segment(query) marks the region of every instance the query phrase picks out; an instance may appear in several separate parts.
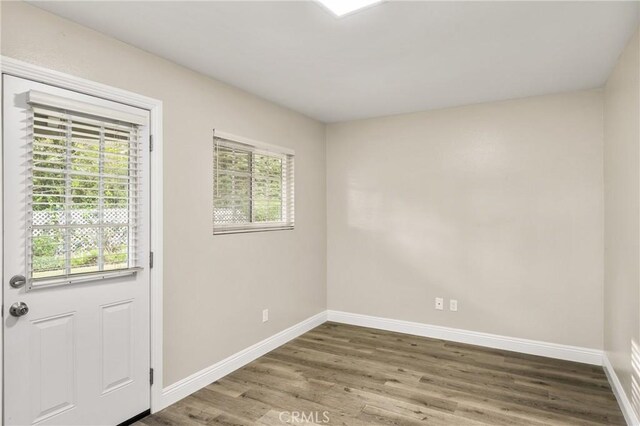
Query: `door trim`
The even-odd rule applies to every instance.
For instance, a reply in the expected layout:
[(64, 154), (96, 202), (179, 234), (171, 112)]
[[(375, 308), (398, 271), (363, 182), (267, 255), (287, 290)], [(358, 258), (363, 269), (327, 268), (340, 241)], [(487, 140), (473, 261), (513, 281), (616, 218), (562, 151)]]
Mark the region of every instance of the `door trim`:
[[(153, 151), (150, 156), (151, 178), (150, 199), (150, 248), (153, 253), (154, 264), (150, 271), (150, 365), (154, 372), (154, 382), (151, 386), (151, 395), (150, 408), (152, 413), (162, 409), (163, 363), (163, 205), (163, 107), (162, 101), (110, 86), (56, 71), (4, 56), (0, 56), (0, 67), (1, 73), (35, 81), (147, 110), (150, 112), (150, 134), (153, 138)], [(0, 326), (0, 363), (3, 367), (0, 371), (0, 406), (1, 422), (4, 418), (4, 367), (3, 328)], [(4, 223), (2, 201), (3, 175), (2, 162), (0, 162), (0, 223)], [(4, 304), (2, 292), (0, 290), (0, 304)], [(2, 247), (0, 243), (0, 259), (3, 259)], [(0, 125), (0, 144), (2, 140), (2, 129)], [(2, 79), (0, 79), (0, 92), (2, 89)]]

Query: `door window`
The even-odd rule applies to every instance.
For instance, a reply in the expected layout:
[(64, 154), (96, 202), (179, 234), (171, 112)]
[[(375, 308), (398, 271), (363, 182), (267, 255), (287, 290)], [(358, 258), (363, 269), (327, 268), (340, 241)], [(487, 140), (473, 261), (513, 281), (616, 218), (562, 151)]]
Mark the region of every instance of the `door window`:
[(134, 272), (139, 265), (136, 247), (137, 237), (138, 202), (140, 198), (140, 175), (141, 157), (138, 125), (44, 105), (32, 105), (33, 140), (29, 147), (28, 160), (27, 270), (30, 287), (72, 282), (76, 279), (90, 279), (110, 273)]

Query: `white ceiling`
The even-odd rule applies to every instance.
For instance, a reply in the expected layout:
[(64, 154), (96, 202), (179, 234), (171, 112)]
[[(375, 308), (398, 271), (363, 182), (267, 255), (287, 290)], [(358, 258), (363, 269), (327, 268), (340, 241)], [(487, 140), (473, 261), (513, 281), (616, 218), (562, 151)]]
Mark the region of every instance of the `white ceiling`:
[(456, 2), (390, 1), (338, 19), (314, 1), (293, 1), (127, 2), (105, 1), (73, 2), (31, 2), (42, 8), (203, 73), (325, 122), (340, 121), (597, 87), (604, 84), (620, 52), (638, 24), (638, 2)]

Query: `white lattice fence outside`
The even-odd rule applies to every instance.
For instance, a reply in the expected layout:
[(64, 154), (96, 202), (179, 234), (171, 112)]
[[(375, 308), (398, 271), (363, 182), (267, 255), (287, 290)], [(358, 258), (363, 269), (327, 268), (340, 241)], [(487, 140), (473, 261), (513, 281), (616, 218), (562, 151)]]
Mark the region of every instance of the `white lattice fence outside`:
[[(98, 249), (99, 239), (102, 238), (102, 246), (106, 252), (119, 252), (128, 244), (129, 232), (128, 225), (129, 209), (118, 208), (120, 209), (103, 209), (102, 226), (96, 210), (74, 210), (65, 212), (47, 211), (33, 211), (32, 216), (32, 224), (34, 228), (32, 232), (33, 239), (45, 238), (53, 242), (58, 242), (57, 254), (61, 254), (65, 251), (64, 238), (64, 230), (60, 228), (37, 228), (40, 226), (63, 225), (67, 224), (67, 218), (70, 225), (77, 225), (69, 229), (69, 240), (72, 252), (87, 252)], [(102, 228), (102, 235), (99, 234)]]

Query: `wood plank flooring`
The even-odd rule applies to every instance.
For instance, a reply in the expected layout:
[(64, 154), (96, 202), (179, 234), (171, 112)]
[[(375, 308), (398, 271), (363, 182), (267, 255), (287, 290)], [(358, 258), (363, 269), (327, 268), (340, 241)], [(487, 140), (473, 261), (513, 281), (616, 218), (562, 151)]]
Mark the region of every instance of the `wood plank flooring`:
[(284, 424), (383, 425), (624, 425), (624, 419), (601, 367), (365, 328), (333, 323), (325, 323), (179, 402), (137, 423), (138, 426), (179, 425), (280, 425)]

